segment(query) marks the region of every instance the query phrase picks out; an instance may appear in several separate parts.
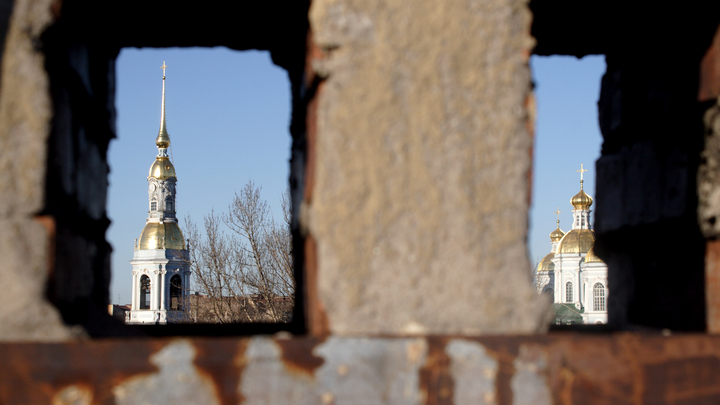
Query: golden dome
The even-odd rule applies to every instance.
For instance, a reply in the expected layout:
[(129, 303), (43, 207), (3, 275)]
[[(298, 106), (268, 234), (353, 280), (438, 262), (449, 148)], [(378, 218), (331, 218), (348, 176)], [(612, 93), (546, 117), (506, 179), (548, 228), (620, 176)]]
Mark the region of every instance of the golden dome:
[(587, 253), (594, 245), (595, 240), (594, 231), (587, 229), (573, 229), (566, 234), (561, 240), (558, 245), (556, 253)]
[(550, 236), (552, 242), (556, 242), (562, 239), (562, 238), (565, 234), (561, 229), (560, 231), (559, 227), (551, 233)]
[(575, 209), (589, 209), (593, 202), (593, 199), (588, 195), (587, 195), (581, 187), (581, 190), (571, 199), (571, 203)]
[(175, 169), (173, 165), (168, 158), (156, 158), (150, 169), (149, 173), (149, 177), (153, 177), (159, 180), (163, 180), (172, 177), (176, 177)]
[(538, 272), (555, 270), (554, 269), (554, 263), (552, 263), (552, 259), (554, 258), (554, 253), (551, 252), (544, 257), (539, 264), (537, 268)]
[(587, 253), (585, 257), (585, 263), (604, 263), (599, 257), (595, 255), (594, 250), (594, 245)]
[(185, 249), (185, 244), (183, 235), (177, 223), (173, 222), (157, 223), (159, 222), (148, 222), (141, 233), (138, 250), (159, 249), (170, 249), (181, 250)]

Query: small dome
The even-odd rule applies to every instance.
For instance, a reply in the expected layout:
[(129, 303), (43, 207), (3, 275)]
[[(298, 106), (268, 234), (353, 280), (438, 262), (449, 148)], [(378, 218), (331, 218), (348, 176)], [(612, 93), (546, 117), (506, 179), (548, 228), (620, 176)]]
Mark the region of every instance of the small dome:
[(177, 223), (173, 222), (167, 222), (163, 223), (155, 222), (148, 222), (141, 233), (138, 250), (163, 249), (185, 250), (185, 243), (183, 235)]
[(594, 245), (595, 240), (594, 231), (587, 229), (573, 229), (564, 236), (559, 243), (557, 249), (557, 254), (566, 253), (587, 253)]
[(550, 238), (552, 242), (556, 242), (562, 239), (562, 238), (565, 234), (561, 229), (560, 231), (559, 226), (557, 229), (553, 231), (550, 235)]
[(586, 194), (582, 188), (571, 200), (571, 203), (575, 209), (583, 209), (587, 210), (593, 204), (593, 200), (590, 196)]
[(542, 259), (537, 268), (538, 273), (539, 272), (550, 271), (554, 270), (554, 263), (552, 263), (552, 259), (554, 258), (554, 253), (549, 253)]
[(157, 158), (152, 165), (149, 172), (149, 177), (155, 178), (159, 180), (163, 180), (172, 177), (176, 177), (175, 168), (168, 158)]
[(595, 255), (594, 250), (594, 245), (588, 252), (584, 259), (585, 263), (604, 263), (599, 257)]

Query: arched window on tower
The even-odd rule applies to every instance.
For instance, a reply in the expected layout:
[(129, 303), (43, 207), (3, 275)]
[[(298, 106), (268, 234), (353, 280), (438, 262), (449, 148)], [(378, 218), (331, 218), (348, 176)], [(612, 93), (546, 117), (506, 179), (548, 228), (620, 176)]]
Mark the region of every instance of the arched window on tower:
[(170, 310), (182, 310), (182, 281), (180, 276), (176, 274), (170, 278)]
[(156, 200), (152, 200), (150, 204), (150, 210), (152, 211), (156, 211), (157, 209), (157, 202)]
[(169, 213), (173, 212), (173, 203), (172, 199), (168, 198), (165, 202), (165, 211)]
[(594, 311), (605, 311), (605, 289), (604, 285), (600, 283), (596, 283), (593, 288), (593, 307)]
[(142, 275), (140, 281), (140, 309), (150, 309), (150, 278), (146, 275)]
[(566, 302), (568, 303), (572, 303), (573, 301), (573, 285), (571, 281), (568, 281), (566, 284)]

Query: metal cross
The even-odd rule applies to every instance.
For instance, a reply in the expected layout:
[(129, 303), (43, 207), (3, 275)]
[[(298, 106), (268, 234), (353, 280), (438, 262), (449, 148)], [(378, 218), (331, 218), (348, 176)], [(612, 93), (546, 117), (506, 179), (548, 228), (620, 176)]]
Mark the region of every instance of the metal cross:
[(580, 170), (576, 170), (576, 172), (580, 172), (581, 178), (581, 183), (583, 180), (583, 173), (588, 171), (587, 169), (583, 169), (583, 164), (581, 164), (581, 168)]
[(159, 68), (163, 69), (163, 79), (165, 76), (165, 70), (168, 66), (165, 63), (165, 61), (163, 61), (163, 65)]
[(560, 210), (559, 212), (559, 207), (557, 207), (557, 211), (553, 213), (556, 213), (557, 215), (557, 219), (559, 222), (559, 214), (563, 213)]

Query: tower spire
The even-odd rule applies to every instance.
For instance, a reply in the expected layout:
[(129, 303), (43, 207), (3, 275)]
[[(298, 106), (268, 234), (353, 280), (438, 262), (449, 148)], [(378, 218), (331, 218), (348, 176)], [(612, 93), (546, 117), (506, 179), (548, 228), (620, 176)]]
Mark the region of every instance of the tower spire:
[(161, 110), (161, 120), (159, 133), (156, 142), (157, 147), (160, 148), (167, 149), (170, 144), (170, 140), (169, 135), (167, 131), (166, 125), (165, 110), (165, 69), (168, 67), (163, 60), (163, 65), (160, 67), (163, 71), (162, 93)]

